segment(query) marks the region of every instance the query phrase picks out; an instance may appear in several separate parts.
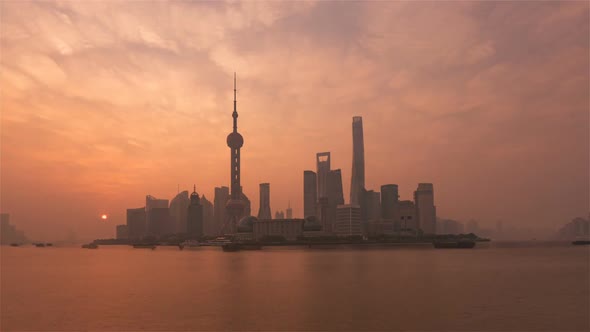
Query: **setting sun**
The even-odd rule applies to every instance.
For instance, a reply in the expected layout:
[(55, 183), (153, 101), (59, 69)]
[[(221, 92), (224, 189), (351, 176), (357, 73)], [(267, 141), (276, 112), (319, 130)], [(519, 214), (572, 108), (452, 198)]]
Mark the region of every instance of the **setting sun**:
[(108, 218), (106, 214), (102, 214), (101, 217), (102, 220), (106, 220)]

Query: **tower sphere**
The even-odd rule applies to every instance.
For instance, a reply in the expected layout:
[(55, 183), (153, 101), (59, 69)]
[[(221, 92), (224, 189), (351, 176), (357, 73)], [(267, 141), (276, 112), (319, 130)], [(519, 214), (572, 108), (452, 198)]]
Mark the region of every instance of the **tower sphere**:
[(231, 132), (227, 137), (227, 143), (228, 147), (235, 149), (241, 148), (243, 145), (244, 141), (242, 135), (236, 132)]

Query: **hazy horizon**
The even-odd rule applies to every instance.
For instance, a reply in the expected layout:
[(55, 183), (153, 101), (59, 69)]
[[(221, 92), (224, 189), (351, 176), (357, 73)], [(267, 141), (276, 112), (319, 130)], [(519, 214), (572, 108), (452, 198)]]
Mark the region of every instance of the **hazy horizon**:
[[(259, 205), (258, 183), (269, 182), (272, 214), (291, 205), (295, 217), (303, 216), (303, 170), (315, 170), (315, 153), (330, 150), (333, 169), (341, 169), (345, 199), (348, 203), (352, 161), (352, 116), (363, 116), (365, 153), (366, 189), (380, 190), (381, 184), (399, 184), (401, 200), (409, 200), (420, 181), (433, 183), (437, 216), (465, 221), (474, 218), (486, 226), (502, 220), (505, 227), (555, 229), (577, 216), (587, 217), (590, 210), (589, 61), (589, 2), (356, 2), (5, 2), (0, 3), (1, 166), (0, 207), (29, 238), (62, 239), (71, 230), (81, 238), (114, 237), (115, 225), (125, 223), (126, 208), (144, 207), (146, 194), (171, 200), (178, 191), (196, 189), (213, 202), (214, 187), (230, 185), (230, 152), (225, 140), (232, 127), (233, 73), (237, 72), (239, 130), (245, 139), (241, 154), (241, 181), (256, 216)], [(99, 220), (102, 213), (110, 215), (107, 222)]]

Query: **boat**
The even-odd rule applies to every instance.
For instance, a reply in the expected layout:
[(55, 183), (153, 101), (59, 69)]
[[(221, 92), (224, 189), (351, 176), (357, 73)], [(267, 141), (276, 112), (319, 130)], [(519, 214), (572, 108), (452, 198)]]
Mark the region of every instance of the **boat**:
[(435, 240), (433, 243), (434, 247), (438, 249), (450, 249), (454, 248), (463, 249), (467, 249), (474, 248), (476, 243), (477, 242), (470, 240), (466, 239), (463, 239), (459, 240)]
[(180, 250), (182, 250), (186, 248), (189, 249), (194, 248), (192, 249), (197, 248), (201, 246), (201, 242), (200, 244), (197, 240), (188, 240), (183, 242), (178, 245)]
[(51, 243), (46, 243), (45, 245), (49, 247), (49, 246), (53, 246), (53, 244)]
[(17, 247), (21, 245), (18, 243), (11, 243), (10, 246), (15, 247)]
[(135, 248), (152, 249), (152, 250), (156, 249), (156, 245), (152, 244), (133, 244), (133, 248)]
[(213, 240), (210, 240), (201, 244), (203, 246), (222, 246), (226, 244), (231, 244), (232, 242), (233, 241), (229, 238), (222, 236), (218, 237)]
[(227, 243), (222, 245), (222, 250), (226, 252), (235, 252), (240, 250), (240, 245), (236, 243)]
[(572, 245), (590, 245), (590, 240), (576, 240), (572, 242)]
[(38, 247), (45, 247), (45, 243), (35, 243), (35, 246)]
[(91, 249), (98, 249), (98, 245), (94, 243), (89, 243), (91, 244), (84, 244), (83, 243), (82, 248)]

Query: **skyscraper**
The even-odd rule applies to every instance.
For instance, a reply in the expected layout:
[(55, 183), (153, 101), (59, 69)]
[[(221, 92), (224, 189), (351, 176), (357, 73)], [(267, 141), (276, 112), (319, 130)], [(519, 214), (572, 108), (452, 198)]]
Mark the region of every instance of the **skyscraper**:
[(187, 233), (187, 210), (189, 203), (189, 191), (182, 191), (175, 196), (170, 202), (170, 211), (171, 221), (173, 222), (176, 233)]
[(169, 233), (173, 233), (174, 231), (171, 226), (169, 211), (169, 201), (165, 199), (158, 199), (150, 195), (146, 195), (146, 234), (153, 236), (160, 236)]
[(195, 238), (199, 238), (203, 236), (203, 207), (200, 202), (200, 199), (195, 187), (193, 192), (190, 197), (190, 205), (188, 206), (187, 221), (187, 232), (191, 237)]
[(331, 232), (332, 227), (336, 220), (337, 206), (344, 204), (344, 199), (343, 195), (341, 169), (337, 169), (335, 170), (331, 170), (328, 172), (327, 183), (327, 203), (325, 202), (319, 205), (324, 205), (325, 212), (323, 212), (322, 218), (327, 220), (321, 220), (325, 228), (323, 229), (327, 232)]
[(258, 219), (271, 219), (270, 198), (270, 184), (268, 183), (261, 183), (260, 186), (260, 205), (258, 215)]
[(362, 229), (360, 217), (360, 207), (357, 205), (352, 205), (348, 204), (346, 205), (341, 205), (337, 207), (337, 213), (336, 220), (334, 224), (333, 232), (339, 236), (345, 236), (362, 235)]
[(217, 235), (217, 230), (214, 218), (214, 208), (212, 203), (203, 195), (200, 201), (203, 208), (203, 234), (206, 236), (213, 236)]
[(352, 125), (353, 139), (353, 152), (352, 171), (350, 197), (350, 204), (355, 205), (359, 205), (360, 203), (362, 192), (365, 187), (365, 176), (364, 153), (364, 141), (363, 134), (362, 117), (358, 116), (354, 116)]
[(398, 185), (394, 184), (381, 185), (381, 218), (389, 220), (398, 220), (397, 216), (399, 212), (399, 202)]
[(331, 168), (330, 163), (330, 152), (322, 152), (316, 154), (317, 176), (317, 198), (327, 197), (327, 184), (328, 174)]
[(244, 142), (243, 136), (237, 132), (237, 120), (238, 116), (237, 109), (237, 102), (236, 97), (237, 93), (236, 86), (236, 76), (234, 72), (234, 109), (232, 114), (233, 122), (233, 130), (227, 137), (227, 144), (231, 151), (231, 187), (230, 199), (227, 203), (227, 220), (223, 228), (223, 232), (235, 233), (239, 219), (243, 216), (245, 208), (245, 203), (242, 198), (242, 190), (240, 182), (240, 150)]
[(316, 205), (318, 200), (317, 197), (317, 177), (315, 172), (309, 170), (305, 170), (304, 173), (304, 218), (311, 216), (316, 216)]
[(144, 237), (146, 233), (146, 207), (141, 207), (143, 208), (127, 209), (126, 223), (128, 227), (128, 235), (129, 239), (140, 239)]
[(414, 198), (416, 209), (417, 227), (425, 234), (436, 234), (436, 208), (434, 204), (434, 200), (433, 185), (430, 183), (419, 183), (417, 190), (414, 193)]
[(228, 187), (223, 186), (221, 187), (216, 187), (214, 191), (214, 231), (215, 235), (221, 234), (222, 228), (225, 223), (227, 219), (227, 211), (226, 206), (230, 196)]
[(292, 208), (290, 206), (290, 202), (289, 200), (288, 207), (286, 210), (286, 219), (292, 219), (293, 217)]

